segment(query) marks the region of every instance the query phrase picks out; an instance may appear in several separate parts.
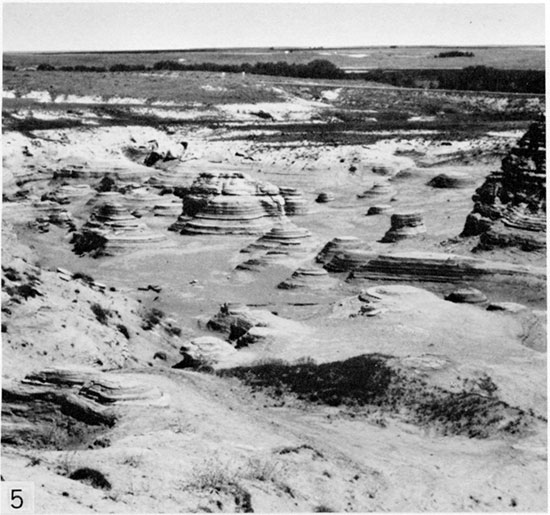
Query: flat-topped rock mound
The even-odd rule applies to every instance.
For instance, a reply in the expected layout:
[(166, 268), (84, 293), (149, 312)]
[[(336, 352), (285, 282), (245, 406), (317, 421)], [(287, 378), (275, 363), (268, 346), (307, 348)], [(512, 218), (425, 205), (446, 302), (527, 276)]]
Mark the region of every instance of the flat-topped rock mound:
[(163, 241), (167, 237), (163, 234), (153, 232), (142, 222), (120, 204), (113, 202), (109, 202), (96, 207), (88, 220), (79, 233), (75, 234), (72, 241), (76, 254), (91, 253), (95, 256), (116, 254)]
[(183, 197), (183, 210), (178, 220), (170, 229), (179, 230), (184, 234), (261, 234), (270, 229), (275, 221), (273, 217), (278, 217), (284, 214), (284, 200), (277, 187), (269, 183), (262, 183), (252, 180), (248, 175), (238, 172), (220, 172), (216, 173), (203, 173), (198, 176)]
[(36, 219), (38, 224), (43, 223), (49, 224), (50, 223), (60, 226), (64, 226), (74, 228), (74, 222), (72, 216), (67, 209), (63, 205), (53, 201), (49, 200), (45, 201), (34, 202), (32, 206), (36, 211), (37, 215)]
[(487, 297), (479, 290), (475, 288), (462, 288), (452, 292), (446, 296), (445, 295), (445, 300), (456, 303), (479, 304), (483, 304), (487, 302)]
[(375, 183), (371, 188), (358, 195), (358, 198), (371, 198), (386, 197), (391, 198), (397, 194), (397, 190), (393, 187), (389, 181), (380, 181)]
[(147, 405), (166, 405), (169, 399), (156, 387), (152, 386), (145, 381), (137, 379), (131, 376), (122, 374), (106, 374), (104, 373), (97, 376), (83, 386), (79, 394), (102, 405), (125, 404), (129, 403), (133, 404), (137, 403)]
[(290, 187), (281, 187), (280, 192), (284, 199), (285, 203), (285, 214), (289, 216), (295, 216), (308, 214), (310, 210), (308, 202), (304, 197), (302, 192), (296, 188)]
[(348, 250), (356, 250), (365, 248), (366, 243), (354, 236), (341, 236), (334, 238), (325, 245), (315, 258), (315, 261), (319, 263), (326, 264), (331, 261), (334, 256)]
[(206, 327), (211, 330), (225, 334), (228, 340), (237, 348), (264, 341), (271, 341), (278, 338), (294, 337), (300, 335), (309, 333), (310, 329), (298, 322), (286, 319), (265, 310), (254, 309), (242, 304), (233, 304), (229, 303), (221, 306), (219, 311), (206, 322)]
[(181, 212), (182, 202), (180, 198), (174, 195), (168, 194), (163, 195), (154, 201), (152, 212), (154, 216), (176, 218)]
[(297, 252), (308, 252), (316, 242), (312, 236), (309, 230), (297, 226), (286, 217), (282, 217), (270, 231), (248, 246), (241, 250), (241, 252), (250, 253), (265, 250), (275, 250)]
[(289, 278), (278, 284), (277, 288), (282, 289), (298, 289), (302, 288), (316, 290), (325, 290), (334, 287), (338, 282), (335, 278), (331, 277), (325, 269), (313, 266), (304, 266), (297, 269)]
[(154, 172), (151, 168), (134, 163), (130, 161), (118, 160), (110, 161), (76, 161), (62, 164), (60, 168), (54, 172), (54, 178), (74, 179), (86, 181), (102, 178), (106, 176), (121, 181), (144, 181), (149, 179)]
[(391, 227), (385, 234), (380, 242), (389, 243), (403, 239), (417, 236), (426, 233), (426, 228), (424, 224), (424, 219), (422, 211), (409, 211), (405, 212), (395, 213), (391, 215)]
[(295, 255), (292, 251), (283, 249), (267, 250), (259, 255), (257, 255), (239, 264), (235, 268), (236, 270), (257, 272), (262, 270), (267, 267), (282, 264), (287, 261), (292, 259)]
[(377, 255), (374, 251), (362, 248), (358, 250), (350, 250), (335, 254), (331, 260), (323, 266), (325, 269), (331, 272), (350, 272), (358, 269)]
[(41, 198), (44, 200), (51, 200), (62, 204), (66, 204), (76, 199), (95, 193), (91, 186), (87, 184), (75, 184), (71, 185), (65, 184), (46, 194)]
[(366, 214), (369, 216), (381, 214), (390, 214), (394, 212), (394, 208), (391, 205), (387, 204), (379, 204), (370, 207)]
[(447, 172), (438, 175), (431, 179), (427, 184), (432, 187), (437, 188), (441, 188), (458, 189), (472, 187), (475, 183), (475, 179), (467, 174), (460, 172)]
[[(510, 151), (502, 161), (501, 169), (491, 173), (473, 197), (474, 203), (473, 211), (467, 217), (462, 236), (474, 236), (487, 234), (493, 230), (493, 234), (481, 242), (480, 249), (511, 246), (527, 250), (533, 250), (546, 247), (545, 238), (537, 238), (536, 233), (544, 233), (546, 229), (546, 139), (545, 118), (541, 117), (538, 121), (532, 124), (526, 133)], [(499, 221), (510, 229), (506, 231), (500, 230)], [(512, 231), (518, 231), (518, 238), (513, 237)], [(533, 240), (533, 245), (529, 245), (529, 240)]]
[(515, 276), (528, 276), (544, 278), (546, 274), (545, 270), (537, 268), (485, 260), (471, 257), (452, 254), (412, 251), (376, 255), (350, 274), (350, 279), (391, 280), (408, 281), (443, 282), (453, 282), (483, 280), (489, 280), (495, 275), (514, 277)]
[(326, 203), (334, 201), (336, 197), (334, 193), (329, 191), (327, 192), (322, 192), (317, 196), (316, 201), (318, 203)]

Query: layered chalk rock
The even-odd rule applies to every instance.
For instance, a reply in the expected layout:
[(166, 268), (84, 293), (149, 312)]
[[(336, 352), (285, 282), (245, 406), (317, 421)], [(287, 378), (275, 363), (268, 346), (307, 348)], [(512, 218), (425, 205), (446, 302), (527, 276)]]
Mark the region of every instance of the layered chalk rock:
[(449, 295), (445, 296), (445, 300), (456, 303), (482, 304), (487, 302), (487, 298), (480, 290), (473, 288), (461, 288), (450, 293)]
[(97, 206), (80, 232), (75, 235), (72, 241), (76, 254), (91, 253), (95, 256), (104, 255), (110, 255), (157, 243), (163, 240), (167, 237), (163, 234), (153, 232), (143, 223), (119, 203), (109, 202), (104, 204)]
[(370, 207), (366, 214), (369, 216), (381, 214), (390, 214), (394, 212), (394, 210), (392, 206), (388, 204), (379, 204)]
[(423, 216), (423, 212), (399, 212), (401, 213), (396, 213), (391, 216), (391, 227), (385, 234), (381, 241), (387, 243), (392, 242), (426, 233), (426, 228), (424, 224)]
[(271, 266), (278, 265), (293, 257), (293, 254), (290, 250), (270, 250), (260, 255), (251, 258), (237, 265), (235, 269), (243, 271), (252, 271), (254, 272), (261, 271), (265, 268)]
[(278, 284), (277, 288), (282, 289), (296, 289), (303, 288), (315, 290), (325, 290), (334, 287), (338, 281), (330, 276), (326, 270), (320, 267), (308, 266), (298, 268), (288, 279)]
[(39, 214), (36, 219), (38, 223), (51, 223), (60, 226), (66, 226), (70, 228), (74, 228), (74, 222), (70, 213), (61, 205), (56, 202), (50, 201), (33, 202), (33, 206)]
[(185, 352), (204, 365), (214, 365), (233, 355), (236, 351), (234, 346), (221, 338), (210, 336), (204, 336), (202, 337), (195, 338), (184, 345)]
[(462, 236), (482, 236), (479, 249), (488, 249), (498, 246), (513, 246), (527, 250), (540, 249), (546, 246), (544, 234), (546, 230), (546, 179), (545, 118), (541, 117), (538, 121), (532, 124), (526, 133), (510, 151), (502, 161), (501, 169), (491, 173), (473, 197), (474, 203), (473, 211), (467, 217)]
[(181, 207), (182, 203), (181, 199), (173, 195), (164, 195), (157, 199), (154, 203), (152, 211), (154, 216), (165, 217), (170, 217), (174, 218), (178, 216), (181, 212)]
[(349, 279), (415, 281), (459, 283), (463, 281), (471, 281), (490, 280), (496, 275), (511, 278), (522, 276), (528, 276), (541, 279), (545, 276), (545, 271), (541, 269), (512, 264), (488, 261), (482, 259), (452, 254), (411, 251), (409, 252), (398, 252), (374, 256), (363, 265), (359, 267), (350, 274)]
[(153, 172), (150, 168), (136, 164), (130, 161), (118, 160), (110, 161), (94, 161), (90, 162), (84, 161), (77, 161), (66, 163), (54, 172), (54, 178), (62, 178), (89, 181), (107, 176), (112, 179), (123, 181), (138, 181), (142, 182), (150, 178)]
[(208, 329), (226, 334), (230, 342), (234, 343), (237, 348), (260, 342), (270, 341), (280, 338), (292, 338), (309, 332), (310, 330), (298, 322), (282, 318), (266, 310), (254, 310), (243, 304), (223, 304), (218, 313), (207, 321), (206, 325)]
[(323, 266), (325, 269), (331, 272), (350, 272), (358, 269), (363, 266), (376, 255), (374, 251), (370, 250), (350, 250), (337, 254), (335, 254), (331, 260)]
[(390, 198), (396, 195), (397, 191), (388, 181), (380, 181), (375, 183), (371, 188), (358, 195), (358, 198), (371, 198), (386, 197)]
[(475, 183), (475, 179), (467, 174), (459, 172), (446, 172), (438, 175), (431, 179), (427, 184), (435, 188), (441, 188), (458, 189), (472, 187)]
[(267, 232), (273, 225), (274, 218), (284, 214), (284, 200), (279, 193), (279, 189), (273, 185), (252, 180), (248, 175), (238, 172), (201, 173), (183, 196), (183, 210), (177, 222), (172, 226), (170, 230), (178, 230), (185, 234), (259, 234)]
[(331, 261), (336, 254), (340, 254), (349, 250), (354, 250), (363, 249), (366, 244), (358, 238), (354, 236), (343, 236), (339, 237), (336, 237), (329, 241), (317, 255), (314, 260), (319, 263), (326, 264)]
[(316, 242), (312, 237), (311, 232), (304, 228), (299, 227), (292, 222), (286, 217), (281, 217), (280, 221), (268, 232), (247, 247), (241, 250), (241, 252), (250, 253), (266, 250), (291, 251), (294, 252), (308, 252)]
[(42, 200), (50, 200), (62, 204), (67, 204), (76, 199), (90, 195), (96, 192), (87, 184), (75, 184), (73, 185), (61, 185), (53, 191), (46, 194), (42, 197)]
[(285, 203), (285, 214), (289, 216), (293, 216), (302, 215), (308, 214), (309, 210), (308, 202), (303, 196), (302, 192), (295, 188), (289, 187), (281, 187), (280, 192), (284, 199)]
[(316, 199), (317, 204), (318, 203), (326, 203), (331, 202), (335, 200), (335, 196), (334, 193), (330, 192), (320, 192)]
[[(58, 441), (52, 441), (52, 431), (57, 431), (56, 439), (61, 438), (64, 432), (69, 436), (72, 427), (84, 429), (83, 434), (93, 436), (108, 427), (112, 427), (123, 414), (121, 407), (131, 405), (139, 405), (163, 407), (168, 406), (170, 401), (169, 396), (148, 382), (126, 374), (108, 374), (94, 368), (70, 365), (46, 369), (27, 375), (22, 381), (14, 380), (4, 381), (2, 391), (3, 400), (2, 409), (2, 443), (24, 443), (31, 446), (37, 445), (46, 447), (59, 445)], [(85, 439), (82, 444), (87, 445)]]

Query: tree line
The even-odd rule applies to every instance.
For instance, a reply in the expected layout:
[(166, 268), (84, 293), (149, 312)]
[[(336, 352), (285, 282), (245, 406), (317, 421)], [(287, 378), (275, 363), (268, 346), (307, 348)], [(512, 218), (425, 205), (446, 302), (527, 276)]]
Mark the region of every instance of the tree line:
[(543, 94), (545, 93), (545, 72), (541, 70), (504, 70), (480, 65), (467, 67), (460, 69), (412, 69), (390, 70), (377, 69), (360, 74), (363, 79), (376, 82), (386, 83), (400, 87), (424, 87), (438, 89), (484, 91)]
[[(399, 87), (418, 87), (439, 89), (545, 94), (545, 72), (541, 70), (506, 70), (483, 66), (471, 66), (460, 69), (375, 69), (365, 72), (347, 73), (328, 60), (314, 60), (306, 64), (295, 64), (284, 62), (266, 62), (253, 64), (186, 63), (170, 60), (156, 62), (151, 67), (141, 64), (114, 64), (109, 67), (80, 65), (72, 66), (56, 66), (46, 63), (39, 64), (36, 70), (43, 71), (89, 72), (126, 72), (169, 71), (201, 71), (256, 74), (289, 77), (325, 79), (347, 79), (364, 80), (388, 84)], [(16, 70), (15, 66), (4, 63), (4, 70)]]
[(346, 77), (345, 72), (328, 60), (314, 60), (306, 64), (295, 64), (284, 62), (261, 62), (254, 64), (244, 63), (240, 64), (198, 63), (183, 63), (171, 60), (158, 61), (151, 67), (139, 64), (133, 65), (117, 63), (109, 67), (80, 65), (72, 66), (62, 66), (56, 67), (47, 63), (38, 64), (37, 71), (94, 72), (134, 72), (157, 71), (202, 71), (236, 73), (244, 73), (304, 78), (341, 79)]

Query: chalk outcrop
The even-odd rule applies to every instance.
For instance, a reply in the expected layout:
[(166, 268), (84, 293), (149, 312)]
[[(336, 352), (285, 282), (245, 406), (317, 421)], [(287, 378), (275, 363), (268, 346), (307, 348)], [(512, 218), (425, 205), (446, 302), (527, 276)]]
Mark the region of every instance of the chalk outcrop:
[(363, 250), (350, 250), (334, 255), (330, 261), (324, 265), (325, 269), (331, 272), (350, 272), (359, 269), (371, 260), (376, 255), (375, 251), (362, 249)]
[(79, 233), (75, 234), (72, 241), (76, 254), (89, 253), (96, 257), (102, 255), (112, 255), (163, 241), (167, 236), (151, 231), (147, 226), (120, 204), (111, 202), (97, 206)]
[(307, 229), (299, 227), (285, 217), (281, 217), (280, 221), (267, 233), (241, 251), (245, 253), (252, 253), (265, 250), (290, 251), (293, 252), (308, 252), (316, 242), (312, 237), (311, 233)]
[(285, 214), (289, 216), (293, 216), (302, 215), (308, 214), (309, 210), (308, 201), (304, 198), (303, 193), (299, 190), (295, 188), (291, 187), (281, 187), (280, 192), (284, 199), (285, 203)]
[(395, 196), (397, 192), (395, 188), (387, 181), (380, 181), (375, 183), (371, 188), (358, 195), (358, 198), (375, 198), (384, 197), (391, 198)]
[(475, 288), (461, 288), (450, 293), (449, 295), (445, 296), (445, 300), (456, 303), (479, 304), (483, 304), (487, 302), (487, 297), (479, 290)]
[(300, 289), (302, 288), (316, 290), (324, 290), (329, 289), (337, 284), (337, 280), (331, 277), (325, 269), (319, 267), (309, 266), (305, 266), (297, 269), (289, 278), (282, 282), (277, 287), (280, 289)]
[(414, 211), (410, 212), (404, 212), (396, 213), (391, 216), (391, 226), (384, 236), (381, 241), (385, 243), (393, 242), (407, 238), (417, 236), (426, 233), (426, 228), (424, 224), (423, 213), (418, 211)]
[(329, 241), (317, 255), (315, 261), (322, 264), (327, 264), (332, 260), (334, 256), (349, 250), (356, 250), (364, 248), (366, 244), (358, 238), (353, 236), (342, 236), (340, 237), (336, 237)]
[(394, 210), (392, 206), (388, 204), (379, 204), (370, 207), (366, 214), (369, 216), (381, 214), (390, 214), (394, 212)]
[(496, 275), (506, 278), (516, 279), (522, 276), (528, 276), (541, 279), (545, 277), (545, 270), (518, 265), (489, 261), (471, 257), (452, 254), (411, 251), (409, 252), (398, 252), (374, 256), (363, 265), (359, 267), (350, 274), (350, 279), (413, 281), (459, 283), (466, 281), (475, 281), (490, 280)]
[(183, 210), (177, 222), (172, 226), (170, 230), (178, 230), (183, 234), (261, 234), (267, 232), (273, 225), (276, 219), (284, 214), (284, 200), (276, 186), (252, 180), (248, 175), (237, 172), (220, 172), (218, 173), (201, 173), (183, 197)]
[(495, 247), (518, 247), (525, 250), (533, 250), (546, 248), (546, 176), (545, 121), (544, 117), (531, 125), (527, 132), (510, 151), (502, 161), (501, 169), (491, 173), (473, 197), (474, 209), (467, 217), (462, 236), (480, 236), (480, 249), (489, 249)]
[(473, 186), (475, 182), (474, 178), (465, 173), (457, 172), (446, 172), (448, 173), (443, 173), (436, 176), (429, 181), (427, 185), (437, 188), (443, 188), (456, 189), (467, 188)]

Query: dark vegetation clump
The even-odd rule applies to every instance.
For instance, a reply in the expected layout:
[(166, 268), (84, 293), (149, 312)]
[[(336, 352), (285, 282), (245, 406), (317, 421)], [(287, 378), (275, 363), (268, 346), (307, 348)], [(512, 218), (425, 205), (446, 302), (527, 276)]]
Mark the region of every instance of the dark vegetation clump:
[(165, 313), (161, 310), (156, 308), (151, 308), (143, 317), (143, 321), (142, 328), (145, 330), (150, 330), (161, 322), (161, 320), (165, 317)]
[(93, 255), (98, 254), (104, 249), (107, 242), (105, 238), (93, 232), (85, 231), (81, 233), (75, 233), (71, 241), (75, 253), (79, 255), (89, 253)]
[(317, 59), (305, 64), (293, 64), (282, 61), (278, 62), (259, 62), (255, 64), (245, 63), (240, 64), (198, 63), (183, 63), (171, 60), (160, 61), (149, 67), (142, 65), (130, 65), (122, 63), (113, 64), (108, 70), (104, 67), (79, 65), (75, 66), (61, 66), (57, 68), (47, 63), (40, 64), (36, 70), (41, 71), (94, 72), (124, 72), (161, 71), (165, 70), (176, 71), (202, 71), (236, 73), (243, 72), (253, 74), (307, 78), (342, 79), (346, 77), (345, 72), (330, 61), (321, 59)]
[(118, 331), (122, 334), (128, 339), (130, 339), (130, 335), (128, 330), (126, 326), (122, 324), (117, 324), (116, 327)]
[(108, 319), (111, 315), (111, 311), (107, 309), (102, 307), (101, 305), (97, 303), (93, 303), (90, 307), (96, 318), (100, 323), (104, 325), (108, 325)]
[(545, 94), (545, 70), (512, 70), (498, 69), (480, 65), (478, 66), (469, 66), (462, 69), (377, 69), (358, 74), (354, 77), (371, 81), (385, 83), (400, 87), (419, 87), (435, 89), (486, 91), (541, 94)]
[(293, 364), (279, 360), (219, 371), (220, 376), (236, 376), (254, 391), (262, 391), (277, 399), (286, 396), (291, 396), (303, 402), (348, 408), (356, 410), (375, 408), (396, 414), (403, 414), (408, 421), (418, 424), (434, 426), (443, 434), (457, 434), (478, 438), (485, 438), (498, 431), (514, 434), (522, 432), (527, 426), (530, 419), (521, 409), (512, 407), (494, 396), (495, 389), (490, 378), (485, 379), (483, 385), (487, 391), (487, 395), (467, 391), (453, 392), (429, 384), (414, 375), (391, 365), (391, 357), (378, 354), (357, 356), (344, 361), (318, 364), (313, 363)]
[(107, 192), (116, 191), (116, 181), (107, 175), (105, 175), (101, 180), (96, 188), (97, 192)]
[(111, 490), (111, 484), (101, 472), (87, 467), (83, 467), (76, 470), (69, 475), (70, 479), (76, 480), (89, 485), (97, 489), (107, 490)]
[(474, 53), (472, 52), (456, 51), (447, 51), (445, 52), (441, 52), (433, 57), (436, 58), (448, 58), (463, 57), (467, 57), (469, 58), (474, 57)]
[(72, 276), (72, 278), (76, 280), (79, 279), (89, 285), (93, 285), (95, 282), (92, 276), (82, 272), (75, 272)]

